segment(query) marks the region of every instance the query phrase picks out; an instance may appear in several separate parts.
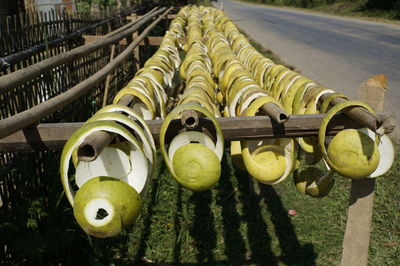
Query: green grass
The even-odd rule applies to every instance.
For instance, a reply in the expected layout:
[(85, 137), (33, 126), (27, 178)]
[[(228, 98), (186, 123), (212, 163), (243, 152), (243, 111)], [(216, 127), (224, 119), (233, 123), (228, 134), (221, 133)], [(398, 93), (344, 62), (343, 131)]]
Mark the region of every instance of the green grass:
[[(159, 263), (194, 265), (325, 265), (339, 264), (346, 219), (350, 185), (350, 180), (336, 175), (336, 184), (328, 197), (321, 199), (315, 199), (301, 195), (295, 190), (291, 176), (283, 183), (272, 187), (255, 183), (250, 178), (247, 173), (234, 167), (226, 153), (221, 163), (223, 168), (221, 179), (214, 189), (204, 192), (192, 192), (180, 187), (171, 177), (160, 157), (158, 171), (146, 199), (141, 216), (135, 225), (124, 232), (107, 253), (99, 262), (104, 263), (128, 263), (140, 261)], [(388, 174), (377, 181), (369, 264), (374, 265), (396, 265), (400, 260), (400, 237), (399, 204), (398, 200), (400, 183), (399, 174), (400, 162), (398, 159)], [(110, 240), (91, 239), (95, 245), (102, 246)], [(292, 217), (287, 214), (289, 209), (297, 209), (297, 216)]]
[[(19, 184), (18, 203), (10, 215), (4, 207), (0, 208), (0, 244), (7, 247), (7, 256), (0, 257), (0, 264), (8, 265), (23, 264), (63, 264), (74, 265), (81, 264), (102, 265), (117, 264), (156, 265), (160, 264), (207, 265), (330, 265), (339, 264), (348, 206), (350, 180), (336, 175), (335, 187), (325, 199), (315, 199), (301, 195), (295, 190), (291, 175), (282, 183), (272, 187), (254, 183), (247, 173), (233, 166), (227, 152), (222, 160), (222, 175), (219, 182), (211, 191), (193, 192), (179, 186), (170, 176), (159, 152), (157, 159), (157, 170), (145, 200), (143, 209), (137, 222), (125, 230), (118, 237), (107, 239), (97, 239), (86, 235), (75, 222), (71, 208), (62, 193), (62, 187), (57, 171), (58, 158), (54, 154), (42, 164), (48, 171), (45, 175), (35, 176), (34, 182)], [(369, 265), (397, 265), (400, 260), (400, 191), (400, 152), (397, 152), (395, 164), (386, 175), (377, 179), (369, 258)], [(21, 172), (25, 181), (30, 179), (30, 156), (20, 162), (27, 169)], [(297, 217), (288, 216), (288, 209), (296, 209)]]

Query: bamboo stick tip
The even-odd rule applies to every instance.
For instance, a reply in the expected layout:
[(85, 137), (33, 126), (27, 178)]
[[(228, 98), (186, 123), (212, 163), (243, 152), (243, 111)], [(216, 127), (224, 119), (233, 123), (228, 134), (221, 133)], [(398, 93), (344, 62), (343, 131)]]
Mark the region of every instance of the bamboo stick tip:
[(289, 120), (290, 116), (290, 115), (285, 113), (281, 113), (279, 116), (279, 121), (277, 122), (281, 124), (284, 123)]
[(290, 115), (277, 105), (273, 103), (267, 103), (262, 106), (262, 110), (272, 119), (278, 123), (281, 124), (285, 123), (289, 119)]
[(186, 110), (182, 112), (181, 122), (182, 126), (189, 130), (191, 130), (199, 126), (199, 117), (202, 115), (197, 112), (198, 111), (190, 110)]
[(98, 156), (95, 149), (94, 149), (92, 145), (88, 144), (83, 144), (85, 145), (80, 146), (78, 150), (78, 158), (83, 161), (89, 162), (94, 161), (97, 157)]

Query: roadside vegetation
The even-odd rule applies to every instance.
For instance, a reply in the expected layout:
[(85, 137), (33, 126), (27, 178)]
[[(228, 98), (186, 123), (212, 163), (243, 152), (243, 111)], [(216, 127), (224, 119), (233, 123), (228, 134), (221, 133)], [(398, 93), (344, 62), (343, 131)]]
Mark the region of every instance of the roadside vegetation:
[(305, 8), (313, 10), (337, 15), (354, 16), (377, 18), (392, 20), (400, 20), (400, 0), (387, 0), (383, 1), (375, 0), (353, 0), (355, 1), (347, 0), (240, 0), (242, 1), (263, 4), (281, 6), (287, 6), (299, 8)]

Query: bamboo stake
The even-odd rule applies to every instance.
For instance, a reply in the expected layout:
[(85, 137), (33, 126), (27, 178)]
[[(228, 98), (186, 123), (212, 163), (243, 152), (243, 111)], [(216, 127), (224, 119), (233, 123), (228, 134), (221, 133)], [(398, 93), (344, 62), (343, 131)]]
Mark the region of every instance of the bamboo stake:
[[(111, 78), (111, 74), (112, 73), (108, 74), (106, 79), (104, 92), (102, 106), (103, 107), (107, 105), (107, 101), (109, 88)], [(115, 45), (113, 45), (111, 46), (110, 63), (113, 60), (115, 51)]]

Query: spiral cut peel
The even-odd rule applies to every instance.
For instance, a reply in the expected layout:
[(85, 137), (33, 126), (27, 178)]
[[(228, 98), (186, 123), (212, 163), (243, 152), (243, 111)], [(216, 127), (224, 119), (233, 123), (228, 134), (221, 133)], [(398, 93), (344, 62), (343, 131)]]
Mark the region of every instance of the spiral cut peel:
[[(206, 190), (214, 186), (219, 180), (221, 172), (221, 160), (223, 155), (224, 145), (224, 138), (220, 127), (214, 115), (199, 105), (194, 103), (187, 103), (177, 107), (171, 111), (164, 121), (160, 133), (160, 148), (169, 171), (176, 181), (183, 186), (189, 189), (197, 191)], [(195, 110), (211, 120), (214, 126), (215, 140), (203, 131), (185, 131), (177, 134), (170, 143), (167, 143), (165, 137), (172, 119), (180, 118), (182, 113), (187, 110)]]
[[(113, 100), (113, 104), (107, 106), (100, 110), (72, 135), (64, 147), (61, 159), (60, 168), (61, 177), (66, 196), (73, 207), (76, 220), (85, 232), (97, 237), (110, 237), (116, 235), (125, 227), (133, 223), (140, 213), (142, 204), (156, 166), (156, 147), (153, 137), (145, 120), (166, 117), (165, 109), (167, 98), (166, 90), (172, 87), (172, 80), (176, 70), (181, 65), (178, 49), (181, 45), (178, 40), (184, 36), (183, 28), (186, 24), (184, 8), (171, 23), (169, 30), (165, 35), (159, 48), (153, 56), (147, 60), (143, 68), (139, 70), (131, 81), (117, 93)], [(90, 162), (80, 161), (77, 154), (78, 148), (88, 136), (99, 131), (107, 132), (112, 135), (116, 135), (117, 142), (109, 145), (101, 152), (95, 160)], [(131, 97), (131, 108), (118, 104), (125, 97)], [(73, 181), (70, 176), (76, 176)]]
[[(273, 105), (291, 115), (319, 114), (326, 113), (321, 125), (318, 137), (280, 138), (253, 141), (243, 140), (230, 142), (230, 152), (234, 164), (249, 173), (254, 179), (264, 184), (275, 185), (285, 180), (292, 172), (296, 189), (302, 194), (317, 198), (328, 195), (335, 183), (334, 172), (351, 179), (374, 178), (385, 174), (394, 162), (394, 146), (387, 135), (379, 136), (367, 128), (343, 130), (330, 139), (326, 137), (326, 129), (333, 116), (347, 108), (361, 107), (373, 113), (369, 106), (359, 101), (350, 101), (347, 96), (324, 87), (292, 70), (265, 57), (255, 49), (229, 18), (222, 11), (208, 7), (187, 6), (181, 9), (170, 25), (158, 50), (123, 88), (117, 92), (111, 104), (101, 109), (70, 137), (62, 152), (60, 167), (61, 180), (67, 197), (73, 207), (76, 220), (85, 232), (98, 237), (108, 237), (116, 235), (139, 216), (142, 204), (156, 166), (156, 145), (146, 120), (164, 119), (159, 134), (160, 150), (171, 176), (181, 185), (196, 192), (211, 189), (218, 181), (221, 175), (221, 161), (224, 150), (224, 136), (216, 117), (256, 116), (269, 114), (266, 106)], [(99, 131), (107, 132), (116, 137), (92, 162), (81, 161), (78, 156), (78, 148), (88, 136)], [(177, 95), (174, 108), (168, 113), (166, 108), (168, 97), (177, 79), (178, 74), (184, 84), (182, 93)], [(347, 99), (344, 103), (332, 106), (331, 102), (336, 98)], [(183, 123), (184, 118), (189, 114), (193, 114), (193, 123)], [(176, 125), (174, 119), (181, 119), (182, 127), (177, 130)], [(129, 101), (129, 107), (119, 103)]]

